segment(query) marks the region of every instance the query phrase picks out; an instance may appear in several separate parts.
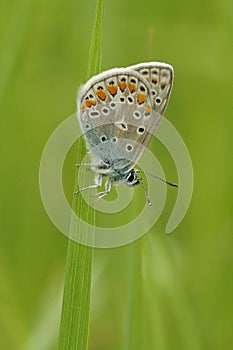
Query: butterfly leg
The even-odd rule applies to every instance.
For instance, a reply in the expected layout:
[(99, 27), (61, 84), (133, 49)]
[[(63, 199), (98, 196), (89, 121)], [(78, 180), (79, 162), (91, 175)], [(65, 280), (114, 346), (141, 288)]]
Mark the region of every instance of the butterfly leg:
[(90, 167), (94, 164), (83, 163), (79, 163), (81, 164), (75, 164), (76, 167), (85, 166), (89, 166)]
[(88, 189), (99, 188), (101, 186), (102, 182), (102, 175), (100, 174), (96, 176), (95, 179), (95, 183), (94, 185), (90, 185), (88, 186), (78, 190), (74, 192), (74, 195), (76, 195), (83, 191)]
[(106, 183), (105, 187), (105, 191), (97, 193), (96, 196), (98, 196), (97, 200), (101, 199), (102, 198), (107, 195), (110, 191), (112, 186), (112, 182), (109, 178), (108, 181)]

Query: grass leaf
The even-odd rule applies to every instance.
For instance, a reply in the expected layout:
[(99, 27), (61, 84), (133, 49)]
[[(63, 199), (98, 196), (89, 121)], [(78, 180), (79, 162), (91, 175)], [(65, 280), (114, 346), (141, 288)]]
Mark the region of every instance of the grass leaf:
[[(82, 350), (87, 349), (89, 325), (90, 301), (91, 288), (92, 270), (93, 248), (78, 243), (70, 239), (68, 247), (67, 262), (62, 313), (59, 340), (59, 349), (75, 349)], [(101, 39), (103, 11), (103, 0), (97, 0), (96, 15), (91, 44), (87, 74), (87, 79), (93, 75), (98, 73), (100, 69), (101, 57)], [(85, 206), (82, 196), (77, 196), (73, 198), (73, 210), (78, 216), (82, 216), (83, 221), (88, 222), (94, 226), (94, 211)], [(70, 237), (74, 238), (80, 231), (83, 236), (94, 233), (88, 231), (92, 230), (91, 226), (77, 223), (76, 217), (74, 215), (71, 220)], [(78, 143), (79, 157), (78, 162), (82, 159), (85, 153), (85, 147), (81, 139)], [(77, 184), (77, 172), (75, 183)]]
[(130, 244), (129, 249), (130, 260), (129, 263), (129, 272), (128, 297), (128, 315), (126, 329), (126, 337), (125, 350), (132, 349), (137, 350), (142, 349), (141, 343), (142, 337), (142, 297), (142, 276), (141, 272), (142, 262), (142, 238)]

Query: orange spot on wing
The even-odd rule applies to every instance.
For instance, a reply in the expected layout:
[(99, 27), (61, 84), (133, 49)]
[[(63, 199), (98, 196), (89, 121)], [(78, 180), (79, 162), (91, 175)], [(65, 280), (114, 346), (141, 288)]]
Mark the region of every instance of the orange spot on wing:
[(105, 100), (107, 95), (105, 91), (102, 89), (100, 89), (96, 91), (96, 95), (102, 100)]
[(121, 91), (123, 92), (126, 88), (127, 85), (126, 82), (118, 82), (118, 85)]
[(89, 99), (85, 101), (86, 107), (91, 107), (91, 101)]
[(91, 103), (94, 107), (96, 105), (96, 101), (95, 100), (91, 100)]
[(82, 112), (85, 110), (85, 105), (83, 104), (81, 108)]
[(157, 83), (158, 79), (157, 81), (157, 78), (153, 77), (152, 80), (153, 83)]
[(136, 84), (132, 83), (129, 83), (128, 85), (131, 93), (136, 91)]
[(151, 112), (151, 106), (149, 105), (147, 105), (145, 109), (145, 115), (149, 115)]
[(138, 93), (137, 96), (137, 100), (139, 104), (140, 104), (144, 103), (146, 99), (146, 95), (144, 94)]
[(161, 83), (161, 88), (164, 89), (166, 85), (166, 83), (164, 82)]
[(96, 101), (95, 100), (91, 100), (89, 99), (85, 101), (86, 107), (91, 107), (92, 105), (95, 106), (96, 105)]
[(117, 94), (117, 86), (113, 85), (109, 85), (107, 88), (111, 95), (114, 96)]

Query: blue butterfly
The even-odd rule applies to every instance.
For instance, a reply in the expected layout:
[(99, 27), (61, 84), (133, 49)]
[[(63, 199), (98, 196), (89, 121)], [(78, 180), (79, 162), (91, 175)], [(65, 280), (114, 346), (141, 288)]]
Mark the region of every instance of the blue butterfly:
[(123, 182), (128, 186), (134, 186), (141, 183), (149, 205), (151, 205), (150, 201), (147, 197), (142, 181), (139, 175), (140, 172), (151, 175), (172, 186), (178, 187), (177, 185), (169, 182), (147, 172), (139, 171), (135, 167), (149, 142), (163, 114), (168, 103), (172, 87), (173, 79), (174, 75), (172, 66), (164, 63), (152, 62), (138, 64), (125, 68), (116, 68), (105, 71), (91, 78), (80, 90), (78, 96), (78, 119), (85, 138), (87, 147), (91, 156), (92, 160), (91, 164), (77, 164), (77, 166), (84, 165), (89, 165), (96, 174), (95, 179), (95, 184), (82, 188), (75, 192), (75, 195), (87, 189), (100, 187), (104, 176), (108, 178), (105, 184), (105, 191), (97, 193), (99, 199), (110, 193), (111, 186)]

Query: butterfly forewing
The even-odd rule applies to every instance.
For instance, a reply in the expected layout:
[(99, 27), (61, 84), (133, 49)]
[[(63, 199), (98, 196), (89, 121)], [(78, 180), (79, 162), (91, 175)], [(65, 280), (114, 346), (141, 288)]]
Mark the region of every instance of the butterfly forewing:
[(132, 69), (138, 72), (142, 75), (145, 80), (149, 82), (152, 94), (153, 108), (157, 113), (163, 114), (165, 110), (168, 103), (172, 87), (174, 74), (173, 69), (171, 65), (165, 63), (155, 62), (150, 62), (146, 63), (143, 63), (132, 66), (127, 69)]

